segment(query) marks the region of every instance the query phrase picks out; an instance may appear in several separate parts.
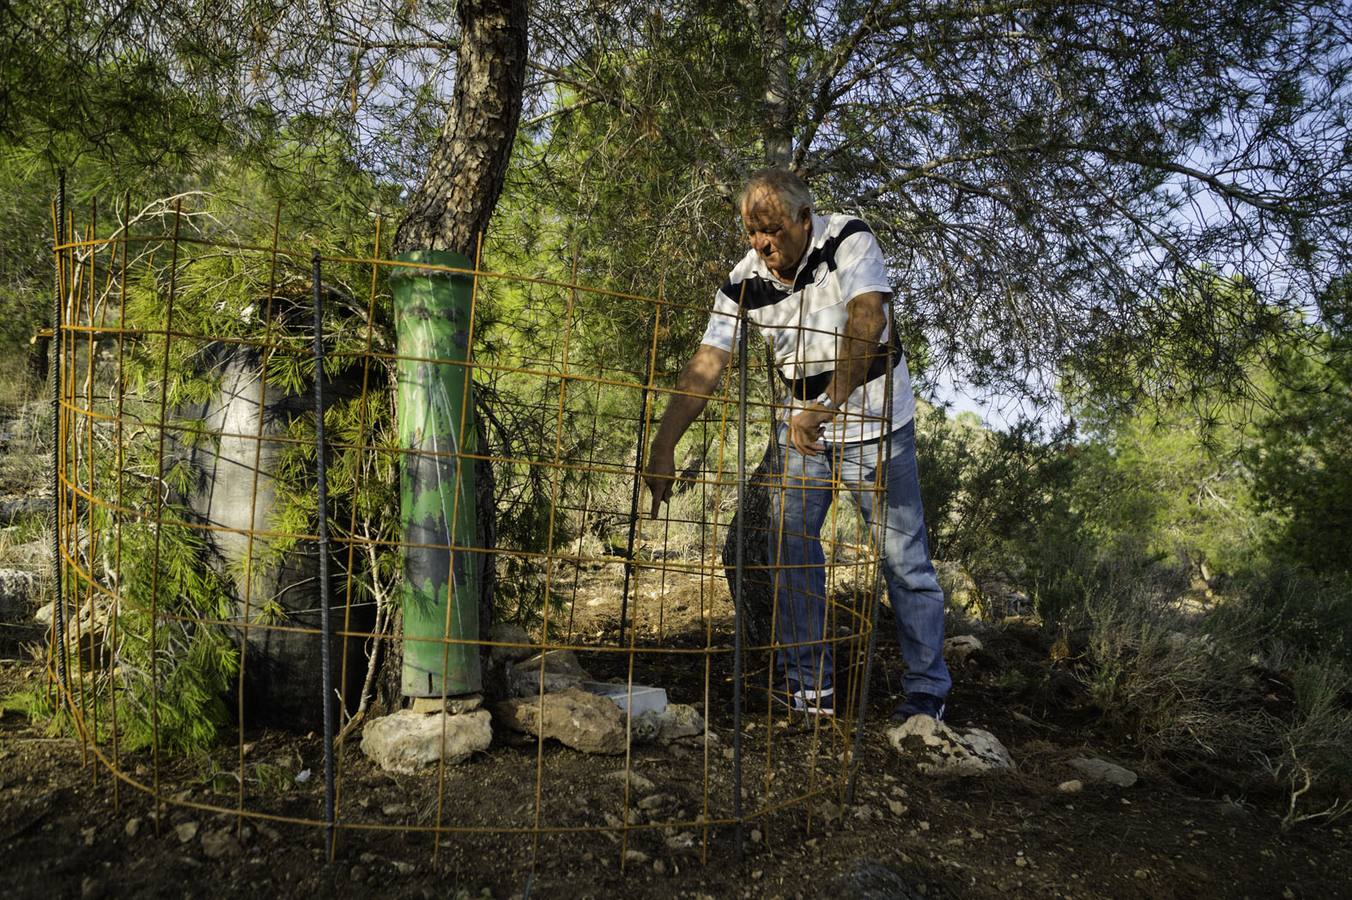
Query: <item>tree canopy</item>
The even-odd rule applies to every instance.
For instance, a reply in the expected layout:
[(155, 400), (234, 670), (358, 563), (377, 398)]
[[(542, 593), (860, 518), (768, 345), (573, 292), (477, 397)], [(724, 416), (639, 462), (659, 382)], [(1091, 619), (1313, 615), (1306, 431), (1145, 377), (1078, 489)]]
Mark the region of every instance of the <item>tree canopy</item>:
[[(1318, 319), (1317, 297), (1349, 264), (1348, 18), (1340, 3), (1228, 0), (1207, 6), (1154, 0), (1115, 2), (918, 3), (881, 0), (673, 0), (656, 4), (539, 0), (529, 10), (530, 47), (521, 134), (504, 184), (508, 199), (561, 222), (584, 278), (670, 295), (699, 307), (737, 249), (731, 200), (742, 177), (758, 163), (785, 160), (809, 179), (822, 207), (860, 214), (874, 226), (890, 258), (900, 318), (920, 368), (951, 367), (975, 387), (1049, 397), (1065, 362), (1139, 395), (1164, 385), (1186, 392), (1222, 372), (1245, 389), (1241, 368), (1220, 366), (1268, 333), (1296, 339), (1288, 313)], [(63, 166), (93, 154), (129, 172), (227, 151), (283, 173), (323, 175), (303, 150), (321, 145), (353, 168), (412, 197), (444, 160), (431, 154), (453, 108), (467, 3), (374, 0), (342, 5), (251, 0), (65, 0), (9, 4), (4, 12), (5, 63), (0, 71), (0, 134), (32, 158)], [(1228, 304), (1241, 294), (1207, 296), (1202, 310), (1169, 301), (1207, 291), (1212, 271), (1242, 281), (1262, 303)], [(1152, 348), (1172, 339), (1196, 345), (1171, 378), (1149, 377)], [(675, 349), (688, 348), (698, 327), (693, 313), (672, 332)], [(504, 227), (490, 248), (511, 248), (513, 232)]]

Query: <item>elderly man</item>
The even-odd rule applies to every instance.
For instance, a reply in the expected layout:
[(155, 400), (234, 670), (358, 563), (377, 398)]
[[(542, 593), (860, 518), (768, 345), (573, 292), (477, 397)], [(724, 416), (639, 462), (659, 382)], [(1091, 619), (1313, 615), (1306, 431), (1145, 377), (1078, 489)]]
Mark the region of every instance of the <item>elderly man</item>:
[[(786, 170), (768, 169), (753, 174), (741, 195), (741, 216), (751, 248), (718, 292), (702, 343), (682, 372), (651, 446), (644, 476), (653, 496), (652, 513), (669, 497), (675, 475), (674, 446), (704, 408), (735, 348), (740, 308), (772, 343), (778, 373), (793, 397), (778, 428), (780, 473), (773, 491), (772, 556), (777, 566), (777, 666), (782, 669), (789, 705), (810, 715), (834, 713), (834, 667), (830, 644), (823, 640), (827, 618), (825, 560), (818, 536), (833, 498), (832, 484), (849, 484), (867, 521), (873, 522), (877, 485), (886, 483), (884, 573), (906, 670), (905, 696), (892, 717), (899, 720), (922, 714), (941, 719), (951, 680), (942, 656), (944, 602), (928, 550), (914, 450), (914, 400), (905, 359), (890, 330), (888, 304), (891, 293), (880, 249), (867, 224), (846, 215), (814, 216), (810, 192), (802, 180)], [(894, 367), (888, 372), (887, 342), (893, 342)]]

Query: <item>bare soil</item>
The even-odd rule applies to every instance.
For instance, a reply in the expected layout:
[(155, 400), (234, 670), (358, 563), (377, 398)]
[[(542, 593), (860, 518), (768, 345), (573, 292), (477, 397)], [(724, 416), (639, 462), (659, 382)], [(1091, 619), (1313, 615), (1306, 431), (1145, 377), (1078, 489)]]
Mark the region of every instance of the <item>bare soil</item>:
[[(1340, 827), (1282, 832), (1273, 809), (1201, 792), (1162, 765), (1131, 758), (1130, 747), (1106, 745), (1091, 714), (1069, 702), (1061, 709), (1007, 688), (1009, 671), (1045, 672), (1050, 698), (1057, 680), (1030, 633), (990, 632), (985, 664), (960, 673), (952, 698), (951, 724), (984, 726), (1004, 740), (1019, 766), (1012, 772), (965, 778), (924, 775), (889, 747), (883, 734), (901, 672), (894, 645), (882, 643), (855, 804), (841, 806), (837, 791), (747, 824), (742, 861), (737, 860), (734, 828), (690, 825), (704, 808), (706, 765), (710, 809), (730, 809), (730, 705), (711, 695), (710, 725), (718, 743), (636, 748), (629, 765), (654, 785), (629, 792), (634, 826), (625, 833), (575, 832), (531, 837), (540, 767), (540, 822), (563, 827), (599, 827), (625, 809), (623, 757), (596, 757), (502, 733), (488, 752), (443, 773), (440, 816), (444, 825), (517, 824), (527, 833), (447, 833), (436, 848), (431, 834), (405, 829), (436, 824), (439, 775), (391, 776), (373, 767), (351, 742), (342, 753), (340, 811), (343, 821), (370, 827), (339, 832), (333, 861), (326, 861), (323, 828), (211, 813), (193, 804), (232, 807), (238, 802), (239, 741), (203, 759), (161, 760), (162, 805), (129, 784), (119, 783), (73, 739), (49, 735), (41, 724), (11, 710), (0, 717), (0, 853), (6, 861), (0, 894), (11, 897), (382, 896), (747, 896), (1251, 898), (1352, 896), (1352, 849)], [(318, 737), (273, 730), (245, 734), (246, 807), (286, 818), (322, 817), (322, 748)], [(750, 701), (744, 747), (749, 808), (763, 802), (768, 771), (774, 798), (801, 790), (815, 748), (818, 784), (832, 784), (840, 739), (807, 723), (776, 729), (767, 755), (764, 712)], [(1061, 793), (1056, 786), (1076, 775), (1066, 762), (1081, 754), (1107, 754), (1143, 775), (1132, 789), (1087, 784), (1080, 794)], [(36, 664), (14, 654), (0, 663), (0, 694), (42, 683)], [(703, 691), (703, 677), (672, 664), (646, 680), (666, 684), (675, 700)], [(120, 769), (144, 785), (154, 782), (153, 759), (145, 752), (121, 756)], [(639, 799), (664, 794), (653, 810), (636, 809)], [(714, 673), (714, 695), (727, 679)]]

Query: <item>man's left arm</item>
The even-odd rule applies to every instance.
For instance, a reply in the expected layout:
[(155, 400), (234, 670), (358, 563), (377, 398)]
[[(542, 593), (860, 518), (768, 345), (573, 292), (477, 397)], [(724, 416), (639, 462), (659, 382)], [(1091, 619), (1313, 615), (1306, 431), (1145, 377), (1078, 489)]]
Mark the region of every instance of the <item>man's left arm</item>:
[(873, 291), (857, 295), (848, 302), (845, 328), (840, 340), (840, 357), (825, 392), (827, 401), (833, 408), (814, 406), (803, 409), (790, 418), (788, 431), (790, 444), (803, 455), (814, 455), (825, 449), (820, 439), (822, 429), (838, 412), (855, 389), (864, 383), (870, 364), (879, 352), (879, 343), (887, 321), (886, 308), (888, 294)]

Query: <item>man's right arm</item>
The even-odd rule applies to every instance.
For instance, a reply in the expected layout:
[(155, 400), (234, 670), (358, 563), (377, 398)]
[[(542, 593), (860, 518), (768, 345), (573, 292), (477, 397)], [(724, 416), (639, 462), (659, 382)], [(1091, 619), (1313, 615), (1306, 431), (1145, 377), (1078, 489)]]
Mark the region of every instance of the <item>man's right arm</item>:
[(674, 451), (676, 444), (704, 409), (731, 357), (730, 351), (702, 343), (678, 377), (677, 392), (670, 398), (652, 442), (644, 476), (653, 498), (651, 514), (655, 518), (661, 502), (670, 498), (675, 475)]

